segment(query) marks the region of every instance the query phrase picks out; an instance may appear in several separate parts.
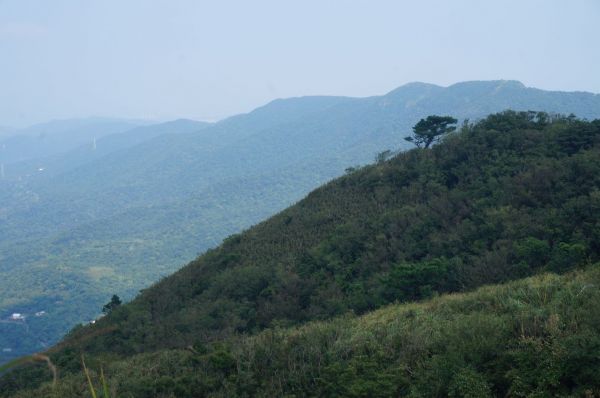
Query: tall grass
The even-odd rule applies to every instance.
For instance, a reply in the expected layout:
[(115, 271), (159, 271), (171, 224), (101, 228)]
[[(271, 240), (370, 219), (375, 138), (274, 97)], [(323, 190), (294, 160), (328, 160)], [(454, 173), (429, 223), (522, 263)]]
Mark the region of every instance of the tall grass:
[[(87, 381), (90, 392), (93, 398), (97, 398), (98, 396), (87, 367), (85, 363), (84, 357), (82, 354), (81, 359), (83, 368)], [(102, 398), (111, 398), (108, 385), (104, 373), (103, 369), (101, 366), (100, 375), (100, 381), (102, 389)]]

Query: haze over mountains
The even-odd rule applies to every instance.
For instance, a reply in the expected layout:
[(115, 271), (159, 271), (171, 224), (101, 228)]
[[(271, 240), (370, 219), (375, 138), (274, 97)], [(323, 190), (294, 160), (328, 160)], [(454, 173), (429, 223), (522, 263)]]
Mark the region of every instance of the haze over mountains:
[(98, 139), (104, 136), (125, 132), (137, 126), (150, 124), (144, 121), (126, 120), (104, 118), (87, 118), (83, 119), (56, 120), (22, 129), (5, 128), (4, 132), (0, 126), (0, 158), (3, 163), (8, 164), (31, 159), (42, 158), (63, 153), (85, 144), (91, 145), (94, 139)]
[[(554, 112), (591, 119), (600, 117), (600, 94), (551, 92), (526, 87), (514, 81), (463, 82), (446, 88), (423, 83), (410, 83), (382, 96), (363, 98), (327, 97), (304, 97), (274, 101), (254, 111), (211, 124), (183, 120), (143, 127), (115, 121), (56, 129), (62, 139), (41, 145), (37, 135), (0, 139), (0, 162), (5, 164), (5, 177), (0, 184), (0, 319), (15, 313), (31, 314), (44, 310), (44, 317), (29, 316), (24, 322), (0, 322), (0, 348), (11, 349), (0, 353), (0, 361), (37, 350), (56, 341), (75, 324), (96, 318), (103, 303), (114, 293), (129, 299), (140, 289), (170, 273), (227, 236), (255, 224), (300, 199), (303, 195), (352, 166), (370, 163), (378, 152), (408, 148), (403, 139), (417, 120), (431, 114), (448, 114), (460, 119), (475, 119), (506, 109)], [(96, 137), (96, 148), (90, 144)]]
[[(115, 133), (108, 129), (109, 133), (103, 134), (106, 123), (95, 124), (80, 137), (75, 140), (71, 140), (63, 134), (56, 134), (51, 137), (55, 140), (60, 141), (63, 149), (67, 148), (70, 150), (54, 153), (43, 145), (39, 149), (46, 151), (43, 156), (30, 159), (12, 162), (8, 161), (5, 168), (5, 179), (21, 179), (25, 177), (42, 177), (46, 178), (50, 175), (56, 175), (105, 156), (113, 152), (123, 150), (141, 143), (156, 136), (164, 134), (190, 132), (197, 131), (209, 125), (208, 123), (182, 119), (174, 121), (149, 125), (145, 123), (141, 126), (131, 129), (131, 123), (122, 122), (126, 134)], [(22, 154), (30, 149), (26, 145), (23, 152), (11, 145), (16, 139), (6, 140), (5, 147), (7, 153), (11, 150), (21, 154), (21, 158), (27, 155)], [(28, 137), (20, 137), (21, 141), (32, 140)], [(43, 175), (36, 174), (41, 170), (45, 171)]]

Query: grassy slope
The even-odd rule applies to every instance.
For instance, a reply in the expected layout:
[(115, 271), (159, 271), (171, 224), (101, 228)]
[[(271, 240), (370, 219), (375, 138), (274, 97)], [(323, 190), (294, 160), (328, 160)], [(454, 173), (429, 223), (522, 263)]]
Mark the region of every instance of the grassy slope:
[[(103, 365), (111, 387), (118, 396), (157, 397), (315, 396), (376, 397), (399, 396), (427, 397), (442, 396), (597, 396), (600, 392), (600, 334), (600, 269), (597, 265), (562, 276), (547, 274), (506, 284), (481, 288), (472, 293), (445, 295), (424, 302), (389, 306), (360, 317), (348, 316), (289, 329), (270, 329), (255, 336), (231, 338), (220, 344), (183, 350), (165, 350), (111, 362), (104, 358), (87, 356), (86, 363), (97, 371)], [(52, 396), (85, 397), (87, 392), (83, 373), (76, 373), (61, 379), (55, 391), (47, 384), (36, 390), (21, 392), (14, 397)]]

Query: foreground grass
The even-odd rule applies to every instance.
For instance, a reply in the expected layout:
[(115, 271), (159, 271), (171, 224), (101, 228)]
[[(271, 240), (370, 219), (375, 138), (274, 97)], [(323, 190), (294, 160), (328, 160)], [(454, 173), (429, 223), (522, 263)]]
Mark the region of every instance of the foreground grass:
[(166, 350), (119, 359), (105, 357), (85, 358), (89, 365), (89, 382), (83, 372), (65, 373), (54, 388), (50, 382), (37, 389), (19, 392), (15, 397), (37, 397), (42, 396), (81, 397), (90, 396), (89, 383), (102, 384), (101, 375), (93, 370), (104, 368), (113, 396), (135, 397), (336, 396), (366, 397), (407, 396), (444, 396), (467, 397), (503, 396), (526, 397), (567, 396), (600, 396), (600, 266), (596, 265), (561, 276), (546, 274), (506, 284), (484, 287), (470, 293), (445, 295), (423, 302), (389, 306), (360, 317), (347, 316), (290, 329), (277, 328), (267, 330), (255, 336), (239, 336), (216, 345), (190, 347), (186, 350)]

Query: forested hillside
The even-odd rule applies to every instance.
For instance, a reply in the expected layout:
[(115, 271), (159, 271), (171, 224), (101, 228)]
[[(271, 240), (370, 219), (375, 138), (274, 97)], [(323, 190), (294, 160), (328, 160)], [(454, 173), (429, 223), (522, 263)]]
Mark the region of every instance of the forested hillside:
[[(359, 317), (350, 314), (327, 321), (313, 322), (301, 327), (269, 329), (253, 336), (238, 336), (219, 343), (153, 352), (110, 361), (105, 357), (85, 356), (92, 383), (99, 391), (104, 384), (110, 397), (125, 396), (140, 398), (192, 397), (275, 397), (284, 396), (307, 397), (430, 397), (577, 396), (594, 397), (600, 393), (600, 339), (598, 335), (600, 324), (600, 264), (583, 271), (560, 277), (550, 274), (502, 285), (482, 288), (472, 293), (445, 295), (419, 303), (393, 305)], [(1, 385), (11, 397), (89, 397), (89, 386), (83, 373), (71, 371), (82, 367), (79, 355), (71, 351), (72, 362), (58, 362), (68, 368), (53, 388), (51, 372), (38, 372), (47, 382), (37, 389), (25, 389), (14, 393), (11, 389), (30, 385), (31, 372), (11, 380), (6, 376)]]
[[(98, 316), (102, 305), (115, 293), (128, 300), (142, 288), (171, 273), (207, 249), (218, 245), (225, 237), (257, 223), (292, 204), (318, 186), (344, 173), (345, 168), (371, 163), (378, 152), (406, 148), (409, 144), (402, 140), (416, 121), (432, 113), (476, 120), (494, 111), (540, 109), (591, 118), (600, 116), (600, 96), (587, 93), (550, 92), (528, 88), (515, 81), (463, 82), (446, 88), (422, 83), (407, 84), (385, 95), (367, 98), (307, 97), (275, 101), (248, 114), (236, 116), (206, 127), (180, 121), (168, 126), (143, 128), (145, 132), (164, 132), (116, 150), (104, 151), (115, 147), (108, 137), (98, 141), (95, 152), (88, 146), (32, 166), (45, 168), (41, 173), (0, 183), (0, 320), (14, 313), (29, 314), (25, 324), (0, 323), (0, 349), (11, 349), (10, 353), (0, 351), (0, 360), (42, 349), (79, 322), (86, 322)], [(346, 296), (352, 290), (352, 305), (341, 305), (330, 299), (320, 308), (309, 308), (293, 315), (302, 319), (336, 313), (350, 307), (361, 312), (388, 300), (359, 292), (368, 288), (377, 273), (360, 275), (362, 285), (346, 286), (342, 283), (318, 287), (306, 294), (326, 294)], [(333, 215), (346, 214), (358, 205), (373, 211), (371, 202), (352, 203), (354, 199), (343, 199), (337, 208), (328, 211)], [(316, 248), (304, 265), (309, 273), (322, 260)], [(240, 314), (230, 321), (232, 329), (245, 324), (247, 315)], [(364, 195), (364, 190), (348, 187), (343, 196)], [(489, 262), (508, 249), (501, 245), (489, 254)], [(420, 207), (405, 214), (407, 220), (421, 218)], [(421, 250), (407, 255), (406, 261), (414, 261), (426, 248), (421, 241)], [(476, 261), (464, 255), (462, 268)], [(460, 282), (468, 286), (478, 284), (477, 278)], [(30, 316), (38, 311), (47, 311), (44, 317)], [(279, 317), (283, 309), (273, 309), (273, 317)], [(261, 314), (267, 325), (272, 315)], [(362, 264), (371, 261), (363, 257), (355, 259)], [(460, 202), (454, 201), (443, 205), (462, 206)], [(285, 272), (278, 271), (281, 281), (287, 278)], [(321, 226), (335, 225), (334, 218)], [(390, 263), (404, 258), (390, 257)], [(501, 209), (495, 217), (505, 217)], [(448, 254), (448, 261), (459, 261)], [(116, 137), (134, 137), (130, 133)], [(501, 280), (501, 274), (489, 280)], [(366, 229), (359, 234), (370, 235)]]
[[(417, 396), (466, 395), (470, 387), (472, 396), (583, 393), (598, 391), (598, 379), (588, 370), (597, 368), (597, 269), (591, 265), (600, 259), (600, 120), (586, 121), (543, 113), (507, 111), (464, 126), (431, 149), (415, 149), (350, 172), (311, 193), (302, 201), (243, 233), (232, 236), (173, 275), (144, 290), (132, 303), (118, 307), (97, 323), (74, 329), (61, 344), (48, 352), (52, 360), (62, 371), (61, 396), (78, 395), (85, 386), (80, 363), (82, 351), (95, 369), (106, 367), (117, 391), (142, 396), (231, 396), (295, 394), (301, 395), (392, 396), (412, 393)], [(360, 318), (353, 318), (392, 303), (428, 299), (444, 293), (468, 291), (487, 284), (500, 283), (543, 272), (563, 273), (586, 266), (588, 271), (561, 278), (550, 276), (483, 290), (468, 295), (437, 298), (425, 304), (391, 307)], [(51, 377), (42, 365), (26, 368), (3, 377), (1, 387), (10, 392), (26, 386), (32, 388)], [(333, 318), (337, 320), (293, 330), (296, 325)]]

